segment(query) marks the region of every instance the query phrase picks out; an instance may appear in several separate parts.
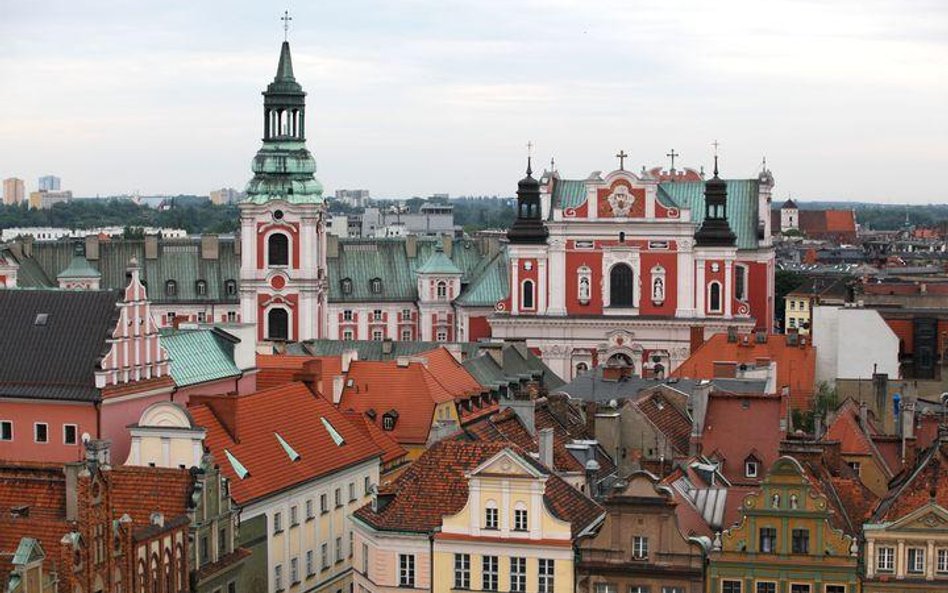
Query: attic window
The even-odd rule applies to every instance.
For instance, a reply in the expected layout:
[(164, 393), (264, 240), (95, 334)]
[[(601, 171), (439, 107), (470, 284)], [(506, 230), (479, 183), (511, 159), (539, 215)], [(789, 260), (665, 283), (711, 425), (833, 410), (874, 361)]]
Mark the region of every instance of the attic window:
[(745, 477), (750, 478), (754, 478), (758, 477), (759, 473), (759, 463), (756, 459), (752, 458), (745, 459)]
[(246, 479), (249, 475), (249, 471), (229, 450), (225, 449), (224, 452), (234, 471), (240, 479)]
[(349, 278), (345, 278), (341, 280), (341, 290), (343, 294), (348, 295), (352, 293), (352, 280)]
[(165, 285), (165, 292), (166, 296), (175, 296), (177, 293), (177, 285), (176, 281), (172, 280), (168, 280)]
[(370, 288), (372, 293), (376, 294), (380, 294), (382, 291), (382, 280), (379, 278), (373, 278), (370, 282)]
[(279, 434), (275, 432), (274, 435), (282, 447), (289, 457), (291, 461), (296, 461), (300, 459), (299, 453), (284, 439)]
[(48, 313), (38, 313), (35, 318), (34, 323), (35, 326), (46, 326), (48, 319)]
[(198, 296), (207, 296), (207, 282), (203, 280), (197, 280), (196, 283), (196, 292)]
[(383, 420), (382, 424), (383, 430), (389, 431), (393, 430), (397, 420), (398, 414), (396, 410), (392, 410), (383, 414)]
[(337, 446), (341, 446), (346, 442), (342, 436), (325, 417), (321, 417), (321, 422), (328, 432)]
[(228, 296), (233, 296), (237, 294), (237, 286), (235, 280), (226, 280), (225, 283), (225, 291)]

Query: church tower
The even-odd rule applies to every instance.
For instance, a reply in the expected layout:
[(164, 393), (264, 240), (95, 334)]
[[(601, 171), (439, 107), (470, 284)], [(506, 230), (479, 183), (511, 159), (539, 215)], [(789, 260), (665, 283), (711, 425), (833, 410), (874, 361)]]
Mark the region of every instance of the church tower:
[(263, 127), (263, 144), (252, 162), (253, 177), (246, 186), (246, 197), (240, 204), (241, 283), (240, 290), (242, 322), (257, 324), (257, 341), (296, 341), (319, 338), (325, 336), (326, 302), (326, 249), (323, 189), (314, 176), (317, 164), (305, 144), (305, 93), (294, 77), (289, 42), (283, 41), (276, 76), (264, 92)]
[(548, 294), (548, 251), (547, 240), (549, 233), (543, 221), (542, 216), (540, 184), (532, 175), (532, 159), (528, 157), (526, 176), (519, 181), (517, 193), (517, 217), (507, 234), (510, 263), (510, 294), (509, 311), (511, 315), (546, 315), (549, 301)]
[(717, 155), (715, 155), (713, 178), (705, 182), (705, 205), (704, 220), (694, 236), (695, 242), (694, 255), (695, 253), (696, 302), (699, 315), (710, 317), (732, 318), (735, 305), (734, 290), (735, 262), (737, 254), (735, 233), (730, 228), (727, 212), (727, 182), (719, 177)]

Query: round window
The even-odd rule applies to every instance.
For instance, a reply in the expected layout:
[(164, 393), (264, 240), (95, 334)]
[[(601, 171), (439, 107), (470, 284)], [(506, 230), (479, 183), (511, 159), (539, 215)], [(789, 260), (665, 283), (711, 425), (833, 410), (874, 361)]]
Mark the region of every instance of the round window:
[(284, 214), (282, 210), (275, 210), (273, 213), (273, 217), (275, 220), (279, 220), (283, 219), (284, 215)]

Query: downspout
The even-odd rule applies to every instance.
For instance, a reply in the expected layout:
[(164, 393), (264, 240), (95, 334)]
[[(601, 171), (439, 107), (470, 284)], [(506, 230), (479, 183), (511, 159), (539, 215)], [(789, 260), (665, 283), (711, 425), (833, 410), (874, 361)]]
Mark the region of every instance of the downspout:
[(102, 438), (101, 435), (101, 401), (94, 403), (96, 411), (96, 439), (99, 440)]
[(437, 527), (429, 534), (429, 593), (435, 593), (434, 586), (434, 566), (435, 562), (434, 551), (434, 542), (435, 534), (441, 529)]

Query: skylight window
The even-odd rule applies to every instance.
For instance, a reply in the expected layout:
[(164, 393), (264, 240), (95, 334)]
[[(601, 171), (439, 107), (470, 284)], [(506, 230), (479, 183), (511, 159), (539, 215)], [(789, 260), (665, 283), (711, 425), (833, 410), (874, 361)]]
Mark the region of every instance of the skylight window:
[(229, 450), (225, 449), (224, 452), (234, 471), (240, 479), (246, 479), (249, 475), (249, 471)]
[(35, 318), (34, 323), (35, 326), (46, 326), (48, 319), (48, 313), (38, 313)]
[(291, 461), (297, 461), (300, 457), (299, 453), (284, 439), (278, 433), (274, 433), (274, 435), (282, 447), (289, 457)]
[(343, 437), (341, 435), (332, 425), (325, 417), (321, 417), (322, 423), (330, 435), (337, 446), (342, 446), (345, 442)]

